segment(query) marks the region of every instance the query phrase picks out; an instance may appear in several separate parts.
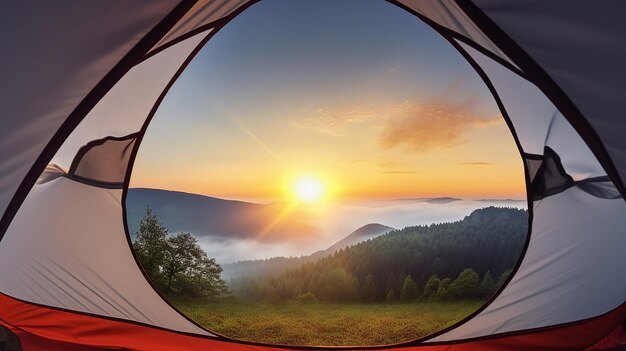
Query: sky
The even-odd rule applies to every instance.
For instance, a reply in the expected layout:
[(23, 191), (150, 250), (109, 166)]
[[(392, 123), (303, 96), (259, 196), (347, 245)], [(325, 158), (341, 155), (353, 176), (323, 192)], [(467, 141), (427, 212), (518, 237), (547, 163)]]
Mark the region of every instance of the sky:
[(511, 134), (488, 90), (468, 63), (437, 33), (405, 11), (382, 0), (265, 0), (249, 8), (218, 32), (198, 54), (169, 92), (149, 127), (134, 166), (131, 186), (170, 189), (232, 199), (286, 200), (294, 196), (294, 184), (304, 176), (321, 182), (326, 200), (377, 199), (451, 196), (465, 198), (525, 198), (525, 190), (522, 162)]

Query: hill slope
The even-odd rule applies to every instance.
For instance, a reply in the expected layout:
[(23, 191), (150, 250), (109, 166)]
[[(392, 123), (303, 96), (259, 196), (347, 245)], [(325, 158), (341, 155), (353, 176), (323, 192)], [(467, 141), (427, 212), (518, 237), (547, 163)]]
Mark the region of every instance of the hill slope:
[(190, 232), (198, 237), (209, 236), (242, 239), (254, 238), (261, 241), (272, 242), (279, 241), (285, 238), (309, 237), (319, 234), (319, 230), (313, 226), (307, 223), (307, 214), (300, 211), (291, 211), (277, 225), (272, 225), (275, 218), (282, 214), (288, 205), (284, 203), (258, 204), (240, 201), (228, 200), (188, 193), (156, 189), (134, 188), (128, 190), (126, 204), (129, 229), (132, 235), (138, 230), (138, 223), (145, 213), (146, 208), (150, 206), (158, 216), (160, 221), (172, 232)]
[(222, 265), (223, 270), (222, 277), (227, 280), (244, 277), (259, 277), (271, 274), (279, 274), (305, 263), (316, 261), (318, 259), (331, 255), (339, 250), (393, 230), (394, 228), (375, 223), (371, 223), (359, 228), (325, 250), (318, 251), (309, 256), (293, 257), (275, 257), (267, 259), (257, 260), (246, 260)]

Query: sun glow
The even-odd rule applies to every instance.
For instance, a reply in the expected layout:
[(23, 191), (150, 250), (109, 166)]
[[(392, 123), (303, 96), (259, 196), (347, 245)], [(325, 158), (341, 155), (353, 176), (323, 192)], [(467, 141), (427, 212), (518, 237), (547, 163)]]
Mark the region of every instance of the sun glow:
[(295, 198), (299, 201), (309, 203), (319, 202), (323, 198), (325, 191), (325, 186), (320, 180), (310, 177), (302, 177), (296, 179), (293, 183), (293, 191)]

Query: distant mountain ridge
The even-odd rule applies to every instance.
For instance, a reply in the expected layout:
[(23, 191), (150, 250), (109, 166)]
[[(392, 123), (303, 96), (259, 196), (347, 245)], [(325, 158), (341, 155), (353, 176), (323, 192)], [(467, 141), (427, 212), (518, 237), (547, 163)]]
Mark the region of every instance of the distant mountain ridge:
[(424, 202), (432, 204), (446, 204), (459, 201), (462, 201), (463, 199), (452, 197), (437, 197), (433, 198), (402, 198), (394, 199), (398, 201), (419, 202)]
[(331, 255), (340, 250), (345, 248), (387, 233), (396, 229), (391, 227), (376, 223), (371, 223), (359, 228), (326, 249), (317, 251), (310, 255), (298, 257), (276, 257), (258, 260), (246, 260), (222, 265), (223, 270), (222, 277), (226, 279), (233, 279), (251, 276), (261, 276), (271, 274), (278, 274), (305, 263), (312, 262)]
[(371, 239), (395, 229), (395, 228), (377, 223), (371, 223), (357, 229), (345, 237), (328, 248), (327, 249), (318, 251), (309, 256), (313, 258), (319, 258), (334, 254), (335, 252), (339, 250), (366, 240)]
[[(156, 213), (162, 223), (172, 232), (189, 232), (198, 237), (208, 236), (239, 239), (253, 239), (266, 242), (275, 242), (287, 238), (310, 237), (320, 234), (320, 230), (309, 223), (306, 212), (300, 211), (291, 211), (285, 216), (286, 203), (258, 204), (243, 201), (229, 200), (189, 193), (157, 189), (139, 188), (129, 188), (126, 202), (127, 215), (129, 230), (132, 236), (138, 229), (139, 221), (143, 217), (148, 206)], [(284, 215), (279, 223), (273, 223), (279, 215)]]

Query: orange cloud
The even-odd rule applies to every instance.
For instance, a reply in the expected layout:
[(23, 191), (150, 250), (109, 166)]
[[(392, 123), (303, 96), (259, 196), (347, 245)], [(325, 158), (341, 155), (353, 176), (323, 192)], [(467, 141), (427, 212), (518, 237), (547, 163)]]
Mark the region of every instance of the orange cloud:
[(377, 130), (381, 130), (378, 139), (379, 144), (385, 148), (403, 147), (407, 150), (421, 152), (458, 145), (464, 142), (463, 136), (468, 130), (504, 123), (500, 115), (487, 117), (481, 115), (482, 99), (475, 95), (469, 95), (460, 89), (460, 83), (455, 83), (434, 97), (422, 100), (413, 99), (394, 105), (389, 104), (376, 106), (369, 102), (357, 104), (347, 104), (342, 101), (335, 105), (305, 110), (309, 115), (304, 118), (292, 121), (292, 126), (303, 129), (309, 129), (329, 135), (340, 137), (348, 133), (351, 127), (368, 121)]
[(460, 163), (460, 165), (469, 166), (491, 166), (495, 165), (494, 163), (486, 162), (462, 162), (464, 163)]
[(503, 123), (501, 116), (496, 116), (489, 118), (480, 117), (478, 113), (481, 102), (474, 96), (470, 96), (464, 99), (456, 101), (443, 95), (423, 102), (417, 101), (408, 101), (396, 107), (396, 111), (387, 119), (379, 138), (379, 143), (385, 148), (402, 147), (412, 151), (422, 152), (434, 149), (451, 147), (464, 143), (463, 136), (468, 130)]

